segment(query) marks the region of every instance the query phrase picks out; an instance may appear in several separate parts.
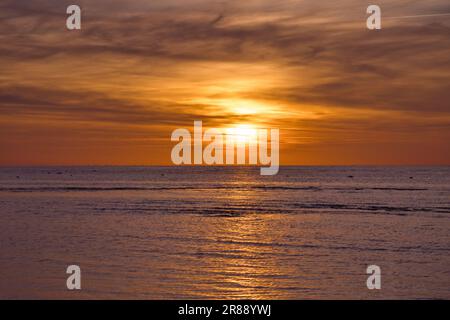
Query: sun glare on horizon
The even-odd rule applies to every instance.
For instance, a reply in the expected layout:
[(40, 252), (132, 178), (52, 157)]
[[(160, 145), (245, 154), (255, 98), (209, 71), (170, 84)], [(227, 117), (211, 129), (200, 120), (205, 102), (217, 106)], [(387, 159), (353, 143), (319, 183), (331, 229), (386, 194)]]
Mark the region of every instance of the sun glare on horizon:
[(256, 126), (255, 126), (251, 124), (238, 124), (233, 126), (226, 128), (226, 133), (228, 138), (230, 138), (237, 143), (241, 144), (245, 143), (254, 144), (256, 145), (258, 142), (258, 134)]

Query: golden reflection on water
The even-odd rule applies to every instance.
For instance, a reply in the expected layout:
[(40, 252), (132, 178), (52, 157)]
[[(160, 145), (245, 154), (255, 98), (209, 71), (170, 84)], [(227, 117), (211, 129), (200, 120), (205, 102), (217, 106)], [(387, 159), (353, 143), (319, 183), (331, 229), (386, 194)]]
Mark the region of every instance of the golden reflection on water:
[[(260, 242), (256, 240), (266, 233), (268, 226), (265, 220), (245, 219), (239, 218), (232, 221), (228, 220), (224, 227), (230, 230), (234, 239), (242, 239), (239, 248), (244, 254), (240, 257), (231, 259), (226, 265), (224, 272), (230, 271), (234, 275), (228, 278), (227, 282), (236, 285), (235, 293), (242, 298), (253, 299), (260, 299), (267, 298), (267, 294), (271, 291), (274, 286), (273, 281), (273, 276), (280, 273), (275, 264), (271, 253), (269, 248), (254, 244)], [(253, 239), (258, 242), (252, 242)]]
[[(208, 272), (213, 275), (211, 280), (214, 284), (211, 293), (218, 292), (227, 292), (227, 296), (222, 298), (251, 299), (261, 299), (276, 298), (276, 279), (283, 276), (284, 272), (277, 262), (273, 246), (274, 239), (267, 236), (270, 232), (271, 222), (276, 216), (260, 212), (264, 215), (248, 212), (244, 215), (221, 218), (211, 231), (215, 233), (206, 236), (216, 238), (216, 245), (214, 250), (218, 255), (209, 257), (206, 263)], [(243, 179), (237, 175), (235, 181), (237, 188), (230, 188), (221, 196), (232, 208), (243, 207), (258, 207), (258, 203), (262, 194), (253, 188), (246, 189), (245, 186), (255, 182), (254, 176), (247, 176)]]

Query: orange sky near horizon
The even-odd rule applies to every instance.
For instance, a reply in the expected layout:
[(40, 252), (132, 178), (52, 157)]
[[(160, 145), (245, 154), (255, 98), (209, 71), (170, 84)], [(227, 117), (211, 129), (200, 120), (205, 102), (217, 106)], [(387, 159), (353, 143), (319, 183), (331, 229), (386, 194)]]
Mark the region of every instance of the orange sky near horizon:
[[(0, 165), (170, 165), (171, 132), (179, 128), (193, 129), (194, 120), (202, 120), (205, 128), (219, 128), (245, 124), (263, 128), (280, 128), (280, 157), (282, 165), (357, 165), (372, 164), (415, 165), (450, 164), (450, 22), (447, 15), (383, 20), (383, 30), (373, 32), (365, 28), (367, 3), (355, 0), (331, 1), (258, 0), (242, 1), (172, 0), (150, 2), (141, 0), (121, 1), (91, 0), (77, 1), (83, 10), (81, 31), (68, 31), (65, 27), (65, 8), (72, 3), (53, 0), (37, 1), (5, 0), (0, 5)], [(450, 12), (450, 8), (445, 0), (422, 1), (378, 1), (386, 18)]]

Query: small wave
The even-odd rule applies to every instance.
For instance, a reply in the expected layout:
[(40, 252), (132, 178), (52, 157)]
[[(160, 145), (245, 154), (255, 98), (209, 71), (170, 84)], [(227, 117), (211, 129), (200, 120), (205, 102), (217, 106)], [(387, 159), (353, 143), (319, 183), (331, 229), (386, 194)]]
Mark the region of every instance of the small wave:
[(428, 189), (426, 188), (407, 188), (389, 187), (373, 187), (369, 188), (352, 188), (355, 190), (371, 190), (388, 191), (428, 191)]
[(322, 203), (313, 203), (309, 204), (299, 203), (295, 203), (291, 206), (302, 209), (329, 209), (338, 210), (357, 211), (374, 212), (395, 213), (399, 215), (404, 215), (407, 213), (425, 212), (436, 213), (450, 213), (450, 211), (448, 208), (438, 207), (413, 207), (397, 206), (375, 205), (350, 205), (344, 204)]
[(13, 192), (78, 192), (90, 192), (113, 191), (134, 191), (167, 190), (179, 190), (192, 189), (192, 187), (181, 186), (177, 187), (38, 187), (16, 188), (0, 188), (0, 191)]
[(113, 187), (73, 186), (51, 187), (44, 186), (32, 187), (0, 187), (0, 191), (7, 192), (94, 192), (117, 191), (142, 191), (165, 190), (282, 190), (319, 191), (335, 190), (342, 191), (363, 191), (367, 190), (392, 191), (429, 191), (425, 188), (408, 188), (386, 187), (329, 187), (308, 186), (264, 185), (241, 185), (231, 184), (229, 185), (191, 185), (169, 186), (122, 186)]
[(440, 214), (446, 214), (450, 213), (450, 208), (434, 207), (416, 207), (396, 206), (365, 204), (359, 204), (317, 203), (297, 203), (293, 202), (276, 205), (268, 203), (261, 203), (257, 205), (201, 205), (189, 202), (175, 205), (169, 201), (162, 203), (158, 203), (154, 202), (147, 204), (140, 204), (130, 207), (130, 205), (123, 206), (116, 204), (115, 205), (98, 207), (93, 206), (88, 209), (97, 212), (123, 212), (133, 214), (179, 214), (186, 215), (191, 214), (209, 217), (236, 217), (254, 214), (285, 214), (289, 215), (294, 214), (307, 214), (320, 212), (330, 214), (334, 213), (355, 214), (363, 213), (368, 214), (380, 214), (404, 216), (408, 215), (421, 213)]
[(254, 189), (273, 190), (305, 190), (318, 191), (322, 190), (322, 188), (313, 186), (270, 186), (252, 186), (249, 188)]

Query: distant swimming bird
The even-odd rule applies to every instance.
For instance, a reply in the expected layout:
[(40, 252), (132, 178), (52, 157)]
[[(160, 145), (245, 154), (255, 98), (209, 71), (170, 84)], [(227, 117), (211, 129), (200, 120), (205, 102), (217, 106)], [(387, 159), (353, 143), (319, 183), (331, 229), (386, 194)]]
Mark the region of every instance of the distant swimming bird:
[(216, 24), (222, 20), (223, 20), (224, 16), (225, 15), (221, 14), (219, 16), (214, 19), (214, 20), (210, 22), (210, 26), (211, 24), (212, 26)]

